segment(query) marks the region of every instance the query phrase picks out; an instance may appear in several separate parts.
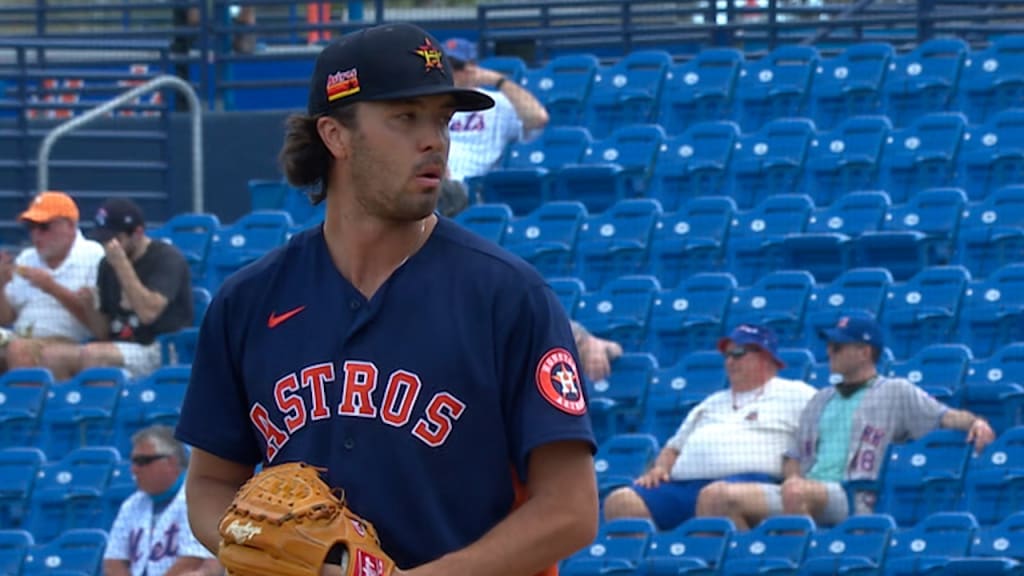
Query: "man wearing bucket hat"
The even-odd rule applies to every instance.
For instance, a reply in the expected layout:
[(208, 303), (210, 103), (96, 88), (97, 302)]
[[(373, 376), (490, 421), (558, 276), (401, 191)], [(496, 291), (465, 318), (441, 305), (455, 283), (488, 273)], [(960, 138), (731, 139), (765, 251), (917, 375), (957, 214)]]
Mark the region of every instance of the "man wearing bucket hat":
[(742, 323), (718, 343), (718, 348), (724, 357), (728, 388), (712, 394), (690, 411), (673, 437), (667, 442), (652, 468), (635, 481), (634, 485), (614, 490), (605, 501), (605, 518), (636, 517), (652, 518), (660, 530), (670, 530), (696, 514), (703, 513), (697, 499), (702, 490), (714, 493), (737, 483), (746, 486), (758, 482), (779, 482), (782, 477), (782, 455), (791, 443), (802, 410), (816, 390), (803, 382), (781, 378), (776, 373), (785, 365), (778, 357), (776, 334), (768, 327)]
[[(876, 495), (862, 490), (853, 496), (855, 510), (850, 510), (848, 496), (842, 483), (851, 480), (874, 480), (878, 476), (888, 445), (919, 438), (940, 427), (967, 431), (966, 439), (979, 451), (994, 439), (994, 432), (986, 421), (967, 411), (949, 408), (906, 379), (879, 375), (876, 367), (884, 348), (884, 335), (878, 323), (868, 314), (841, 316), (834, 327), (824, 330), (820, 337), (826, 340), (831, 371), (842, 378), (837, 384), (819, 390), (802, 413), (795, 442), (787, 452), (784, 466), (786, 478), (782, 485), (762, 484), (762, 499), (781, 500), (783, 513), (810, 515), (819, 525), (836, 525), (852, 513), (867, 513), (873, 510)], [(733, 517), (761, 519), (769, 514), (760, 514), (754, 497), (747, 494), (730, 499), (719, 513)]]
[[(480, 91), (455, 87), (450, 62), (437, 40), (415, 25), (393, 23), (361, 29), (324, 48), (313, 67), (307, 111), (289, 119), (280, 160), (291, 184), (310, 189), (313, 202), (326, 201), (324, 224), (293, 235), (286, 244), (226, 280), (207, 309), (176, 436), (194, 448), (187, 482), (191, 523), (196, 537), (212, 550), (218, 549), (220, 519), (257, 466), (303, 463), (322, 469), (325, 483), (343, 491), (351, 510), (373, 525), (398, 574), (551, 574), (559, 561), (594, 540), (599, 510), (593, 462), (594, 445), (570, 322), (556, 295), (531, 265), (435, 213), (440, 189), (447, 167), (450, 119), (455, 112), (490, 108), (494, 100)], [(321, 574), (342, 574), (333, 557)]]

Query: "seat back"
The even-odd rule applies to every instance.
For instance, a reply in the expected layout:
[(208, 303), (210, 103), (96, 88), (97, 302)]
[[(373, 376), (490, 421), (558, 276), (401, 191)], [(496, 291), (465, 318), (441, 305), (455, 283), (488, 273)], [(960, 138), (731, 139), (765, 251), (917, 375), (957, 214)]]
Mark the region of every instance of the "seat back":
[(11, 575), (21, 574), (25, 558), (34, 545), (34, 540), (31, 534), (25, 530), (15, 529), (0, 529), (0, 573)]
[(0, 450), (0, 526), (9, 527), (16, 527), (21, 526), (26, 517), (36, 477), (40, 467), (46, 463), (46, 456), (40, 448), (18, 447)]
[(809, 233), (833, 233), (855, 237), (866, 231), (881, 229), (891, 206), (889, 195), (883, 191), (857, 191), (841, 196), (830, 205), (819, 209), (809, 218), (806, 230)]
[(612, 361), (611, 373), (606, 379), (594, 382), (586, 381), (589, 390), (588, 403), (596, 435), (599, 441), (619, 432), (639, 429), (649, 389), (658, 366), (654, 357), (646, 353), (631, 353), (627, 352)]
[(834, 57), (822, 60), (813, 80), (812, 95), (815, 121), (819, 128), (830, 129), (849, 117), (862, 114), (876, 114), (882, 111), (882, 87), (890, 64), (895, 55), (893, 45), (882, 42), (864, 42), (851, 45)]
[(570, 54), (555, 57), (542, 68), (528, 70), (521, 83), (548, 109), (551, 126), (567, 125), (572, 126), (584, 125), (584, 110), (600, 66), (597, 57), (591, 54)]
[(1024, 109), (1014, 108), (995, 113), (986, 123), (974, 126), (970, 129), (959, 160), (959, 184), (967, 190), (972, 200), (980, 201), (996, 189), (1021, 182), (1024, 178), (1024, 137), (1020, 136), (1024, 128)]
[(741, 122), (744, 131), (755, 131), (771, 120), (786, 117), (808, 116), (812, 80), (821, 58), (816, 48), (804, 45), (784, 44), (776, 48), (759, 60), (746, 62), (741, 70), (738, 88), (738, 94), (742, 103)]
[(59, 566), (62, 574), (76, 574), (92, 575), (100, 572), (103, 556), (107, 542), (107, 533), (99, 529), (72, 529), (64, 532), (51, 541), (36, 546), (31, 550), (24, 567), (24, 576), (33, 576), (54, 573), (54, 567)]
[(976, 356), (986, 357), (994, 353), (1000, 347), (1017, 339), (1020, 332), (1020, 324), (1024, 311), (1024, 263), (1007, 264), (996, 270), (985, 279), (971, 289), (966, 296), (963, 313), (970, 333), (969, 341)]
[(904, 378), (921, 387), (935, 398), (947, 404), (955, 406), (960, 405), (962, 397), (962, 387), (973, 358), (971, 350), (964, 344), (933, 344), (923, 348), (910, 358), (903, 361), (896, 361), (890, 364), (887, 371), (890, 376)]
[(737, 289), (729, 310), (729, 321), (733, 326), (744, 323), (770, 326), (778, 335), (780, 343), (786, 346), (795, 345), (803, 341), (805, 315), (808, 300), (814, 289), (815, 283), (813, 276), (807, 271), (780, 271), (767, 274), (751, 287)]
[(47, 368), (16, 368), (8, 371), (0, 377), (0, 448), (36, 445), (39, 428), (39, 419), (44, 407), (49, 390), (54, 383), (52, 374)]
[(1024, 505), (1024, 427), (1016, 426), (1001, 432), (993, 442), (986, 447), (982, 453), (974, 455), (969, 459), (964, 489), (966, 509), (972, 513), (981, 525), (990, 526), (1001, 521)]
[(1015, 254), (1019, 254), (1024, 248), (1024, 234), (1021, 230), (1024, 226), (1024, 185), (1013, 185), (1001, 188), (992, 193), (981, 204), (970, 207), (961, 226), (959, 257), (958, 262), (969, 268), (974, 276), (985, 277), (1004, 265), (1016, 262)]
[(931, 112), (951, 109), (956, 99), (964, 63), (970, 51), (966, 42), (958, 38), (933, 38), (919, 44), (912, 52), (896, 57), (886, 77), (884, 88), (888, 113), (896, 127), (906, 126), (922, 115)]
[(699, 561), (713, 571), (721, 565), (729, 541), (737, 530), (729, 518), (719, 517), (700, 517), (689, 519), (673, 530), (656, 533), (651, 539), (646, 554), (648, 573), (661, 573), (651, 569), (662, 564), (670, 564), (676, 561)]
[(734, 122), (722, 120), (698, 122), (687, 127), (685, 131), (667, 139), (659, 150), (647, 192), (648, 196), (659, 200), (666, 211), (674, 211), (680, 209), (690, 200), (704, 196), (724, 195), (728, 192), (728, 172), (740, 129)]
[(735, 277), (728, 273), (703, 272), (687, 277), (677, 288), (659, 293), (652, 306), (650, 346), (660, 362), (666, 365), (673, 364), (685, 354), (691, 351), (710, 349), (714, 347), (722, 333), (722, 325), (726, 318), (729, 305), (737, 286)]
[(504, 241), (505, 247), (534, 265), (543, 276), (548, 277), (571, 275), (575, 272), (576, 249), (579, 232), (583, 222), (588, 216), (588, 211), (582, 203), (574, 201), (547, 202), (526, 216), (510, 222)]
[(928, 188), (954, 186), (958, 156), (962, 146), (967, 125), (967, 118), (961, 112), (933, 112), (919, 117), (910, 125), (892, 132), (882, 156), (882, 166), (881, 183), (895, 204), (906, 203), (915, 192)]
[(112, 443), (114, 428), (113, 419), (123, 390), (130, 381), (129, 373), (122, 368), (92, 367), (79, 372), (73, 379), (50, 387), (47, 402), (41, 417), (40, 444), (50, 460), (59, 460), (74, 449), (85, 446), (105, 446)]
[(848, 517), (839, 524), (826, 531), (816, 532), (811, 538), (807, 552), (807, 559), (826, 557), (839, 558), (843, 556), (866, 558), (873, 566), (880, 566), (889, 546), (892, 533), (898, 528), (891, 516), (880, 514), (862, 514)]
[(769, 567), (767, 566), (784, 567), (794, 571), (803, 559), (811, 537), (816, 529), (812, 519), (806, 516), (795, 516), (783, 515), (768, 518), (756, 527), (748, 531), (735, 534), (726, 553), (724, 564), (724, 573), (733, 573), (740, 566)]
[(498, 204), (488, 203), (471, 205), (455, 217), (456, 222), (480, 236), (497, 244), (501, 244), (509, 224), (513, 217), (512, 209), (506, 204)]
[(654, 276), (638, 275), (623, 275), (608, 281), (599, 291), (584, 294), (580, 300), (575, 318), (593, 333), (601, 337), (618, 342), (627, 350), (638, 351), (643, 349), (654, 301), (661, 288)]
[(1013, 512), (1003, 520), (996, 525), (987, 530), (981, 530), (971, 546), (970, 555), (976, 557), (999, 557), (1024, 558), (1024, 511), (1017, 510)]
[(906, 282), (895, 284), (888, 298), (883, 316), (883, 324), (887, 326), (891, 337), (887, 340), (897, 358), (907, 358), (926, 345), (948, 340), (958, 324), (964, 294), (971, 277), (965, 268), (958, 266), (934, 266), (922, 270)]
[(59, 461), (47, 463), (40, 468), (33, 494), (30, 514), (27, 528), (42, 542), (50, 541), (66, 530), (98, 526), (104, 516), (103, 495), (114, 467), (120, 459), (118, 451), (111, 447), (88, 447), (74, 450)]
[(737, 210), (735, 202), (729, 196), (709, 196), (691, 199), (676, 211), (663, 213), (655, 225), (651, 242), (650, 267), (665, 287), (674, 287), (693, 274), (724, 269), (725, 249)]
[(894, 531), (887, 554), (890, 559), (918, 556), (932, 556), (936, 555), (950, 557), (964, 556), (968, 553), (978, 525), (973, 516), (964, 512), (939, 512), (924, 517), (917, 522), (909, 524), (912, 528)]
[(960, 501), (965, 468), (972, 449), (963, 432), (955, 430), (936, 430), (917, 440), (902, 444), (890, 444), (881, 477), (882, 491), (875, 511), (892, 515), (899, 525), (912, 525), (930, 514), (957, 509)]
[(634, 50), (611, 66), (600, 70), (596, 77), (587, 105), (586, 124), (595, 136), (602, 137), (610, 133), (618, 126), (633, 123), (645, 123), (655, 121), (667, 72), (672, 63), (672, 57), (666, 50)]
[(578, 241), (578, 258), (577, 269), (587, 287), (597, 288), (620, 276), (645, 272), (647, 264), (651, 239), (655, 224), (662, 215), (661, 205), (655, 200), (646, 198), (638, 198), (618, 201), (602, 213), (591, 215), (581, 225)]
[(737, 149), (732, 159), (733, 176), (731, 192), (741, 209), (750, 209), (766, 199), (781, 194), (791, 193), (800, 190), (808, 152), (816, 131), (812, 121), (805, 118), (780, 118), (768, 122), (757, 131), (746, 131), (738, 142)]
[[(878, 319), (881, 315), (894, 280), (889, 271), (883, 268), (853, 268), (843, 273), (831, 282), (826, 284), (819, 284), (809, 300), (807, 314), (808, 325), (814, 335), (835, 325), (840, 316), (854, 312), (867, 314)], [(815, 358), (825, 359), (825, 342), (815, 338), (810, 342)]]
[(734, 116), (735, 91), (740, 72), (745, 60), (742, 52), (734, 48), (707, 48), (700, 51), (692, 60), (672, 66), (668, 71), (659, 116), (659, 120), (669, 133), (680, 133), (696, 122), (707, 120), (732, 120)]
[(857, 190), (877, 189), (880, 183), (879, 174), (882, 153), (892, 129), (889, 119), (885, 116), (865, 116), (848, 116), (831, 131), (820, 133), (813, 141), (808, 153), (806, 190), (818, 205), (829, 205), (844, 194)]
[(1024, 68), (1024, 35), (1011, 34), (993, 38), (986, 48), (974, 52), (964, 65), (961, 87), (967, 109), (971, 118), (976, 122), (984, 122), (999, 111), (1018, 106), (1024, 93), (1024, 76), (1021, 72)]
[(592, 136), (587, 128), (580, 126), (548, 126), (537, 138), (514, 142), (510, 147), (505, 157), (504, 168), (512, 169), (525, 168), (539, 168), (554, 169), (564, 164), (576, 163), (580, 162), (586, 150), (593, 142)]
[(586, 291), (585, 284), (578, 278), (572, 277), (547, 278), (548, 284), (564, 308), (568, 316), (572, 319), (575, 317), (581, 297)]

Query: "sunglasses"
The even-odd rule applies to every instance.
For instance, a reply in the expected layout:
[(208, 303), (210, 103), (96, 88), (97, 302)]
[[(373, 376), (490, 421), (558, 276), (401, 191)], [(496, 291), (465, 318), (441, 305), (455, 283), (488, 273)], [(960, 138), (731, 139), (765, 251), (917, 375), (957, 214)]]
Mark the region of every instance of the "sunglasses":
[(454, 59), (450, 59), (451, 67), (454, 71), (463, 71), (466, 67), (466, 62), (464, 61)]
[(133, 465), (141, 467), (147, 466), (152, 463), (168, 457), (166, 454), (156, 454), (152, 455), (143, 455), (133, 456), (129, 459)]
[(735, 347), (725, 351), (725, 355), (732, 358), (739, 359), (743, 357), (747, 354), (753, 350), (746, 347)]
[(26, 227), (31, 231), (35, 231), (46, 232), (50, 229), (51, 223), (49, 222), (27, 222)]

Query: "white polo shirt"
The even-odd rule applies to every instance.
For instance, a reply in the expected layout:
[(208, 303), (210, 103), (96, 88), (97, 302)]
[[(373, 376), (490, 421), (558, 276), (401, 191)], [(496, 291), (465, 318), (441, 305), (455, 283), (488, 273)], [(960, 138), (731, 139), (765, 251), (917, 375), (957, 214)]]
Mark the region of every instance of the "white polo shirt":
[[(60, 337), (82, 342), (92, 336), (89, 330), (81, 323), (54, 297), (38, 289), (24, 278), (16, 274), (5, 288), (5, 295), (17, 315), (14, 325), (14, 331), (18, 336), (37, 338)], [(57, 283), (74, 292), (83, 287), (95, 288), (99, 261), (106, 255), (102, 245), (95, 241), (86, 239), (79, 230), (68, 255), (56, 269), (51, 269), (40, 258), (36, 249), (32, 247), (24, 249), (15, 260), (15, 265), (49, 270)]]

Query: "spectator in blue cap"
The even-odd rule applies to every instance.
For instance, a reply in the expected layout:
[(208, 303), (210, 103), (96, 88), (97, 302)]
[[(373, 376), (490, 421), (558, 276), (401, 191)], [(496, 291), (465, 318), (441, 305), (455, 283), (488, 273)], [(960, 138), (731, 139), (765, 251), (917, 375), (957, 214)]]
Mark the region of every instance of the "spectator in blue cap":
[(605, 501), (605, 519), (628, 517), (651, 518), (660, 530), (670, 530), (699, 512), (698, 495), (707, 486), (740, 484), (755, 487), (758, 482), (779, 482), (782, 478), (782, 456), (792, 443), (802, 409), (816, 391), (804, 382), (781, 378), (777, 374), (784, 364), (778, 355), (776, 335), (766, 326), (741, 324), (719, 342), (718, 348), (724, 358), (729, 387), (710, 395), (689, 412), (673, 437), (668, 440), (652, 468), (636, 480), (633, 485), (614, 490)]
[[(801, 417), (795, 441), (787, 451), (784, 464), (785, 480), (782, 485), (765, 483), (758, 486), (732, 486), (718, 494), (707, 494), (706, 515), (728, 516), (750, 527), (780, 508), (783, 514), (808, 514), (820, 525), (831, 526), (839, 523), (852, 513), (873, 512), (876, 494), (860, 490), (854, 495), (852, 511), (843, 483), (847, 481), (877, 479), (888, 445), (919, 438), (940, 427), (967, 431), (966, 439), (979, 451), (994, 439), (995, 433), (985, 420), (967, 411), (946, 406), (906, 379), (885, 377), (879, 374), (876, 366), (884, 347), (883, 331), (874, 319), (866, 314), (841, 316), (834, 326), (822, 332), (821, 337), (826, 340), (831, 372), (842, 378), (838, 383), (818, 391), (808, 403)], [(761, 504), (766, 501), (773, 504), (766, 511)]]

